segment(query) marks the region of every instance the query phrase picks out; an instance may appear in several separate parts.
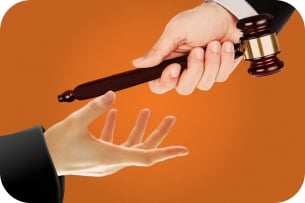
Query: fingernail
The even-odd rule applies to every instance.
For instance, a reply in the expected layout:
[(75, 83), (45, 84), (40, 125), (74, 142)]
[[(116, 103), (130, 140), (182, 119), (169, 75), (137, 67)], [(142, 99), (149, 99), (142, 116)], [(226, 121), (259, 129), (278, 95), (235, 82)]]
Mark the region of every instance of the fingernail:
[(220, 46), (218, 42), (212, 42), (211, 45), (211, 50), (212, 52), (217, 54), (217, 52), (218, 54), (220, 50)]
[(203, 54), (203, 49), (199, 48), (195, 50), (195, 55), (198, 60), (203, 60), (203, 56), (204, 52)]
[(233, 48), (232, 44), (227, 42), (228, 43), (224, 43), (224, 47), (226, 52), (229, 53), (233, 52)]
[(104, 103), (108, 105), (112, 104), (115, 98), (115, 93), (113, 91), (109, 91), (104, 95), (103, 99)]
[(171, 69), (170, 72), (170, 77), (175, 78), (177, 78), (180, 74), (180, 68), (176, 67), (175, 67)]

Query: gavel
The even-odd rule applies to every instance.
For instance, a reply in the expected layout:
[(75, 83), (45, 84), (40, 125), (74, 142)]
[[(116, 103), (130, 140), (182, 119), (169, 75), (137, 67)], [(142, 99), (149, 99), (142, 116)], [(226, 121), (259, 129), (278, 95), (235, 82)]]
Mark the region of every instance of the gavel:
[[(240, 42), (234, 45), (235, 54), (235, 58), (243, 56), (246, 61), (250, 61), (250, 66), (248, 70), (249, 74), (255, 77), (260, 77), (273, 74), (279, 71), (283, 68), (284, 64), (277, 56), (280, 52), (279, 44), (276, 33), (269, 28), (273, 17), (272, 15), (266, 13), (242, 19), (238, 21), (237, 26), (244, 35), (240, 38)], [(58, 102), (71, 102), (75, 100), (83, 100), (93, 98), (105, 94), (108, 90), (117, 91), (124, 89), (150, 81), (158, 78), (161, 76), (162, 72), (169, 64), (176, 63), (180, 64), (181, 68), (181, 72), (187, 68), (187, 60), (188, 54), (179, 57), (166, 60), (156, 66), (152, 67), (135, 69), (113, 75), (92, 81), (81, 84), (72, 90), (68, 90), (58, 96)]]

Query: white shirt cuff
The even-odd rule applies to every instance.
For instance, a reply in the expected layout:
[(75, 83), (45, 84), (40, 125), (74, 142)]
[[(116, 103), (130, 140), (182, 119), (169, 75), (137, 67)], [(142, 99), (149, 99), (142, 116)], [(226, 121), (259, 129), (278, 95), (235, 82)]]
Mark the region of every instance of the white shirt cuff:
[(242, 19), (248, 17), (253, 16), (258, 14), (255, 10), (249, 3), (244, 0), (214, 0), (214, 1), (222, 6), (232, 13), (238, 19)]

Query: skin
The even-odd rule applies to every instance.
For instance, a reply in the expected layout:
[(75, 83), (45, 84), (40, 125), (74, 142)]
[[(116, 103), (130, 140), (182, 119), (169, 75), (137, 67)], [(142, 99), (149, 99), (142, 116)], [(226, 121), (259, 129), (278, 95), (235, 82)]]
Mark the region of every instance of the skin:
[[(112, 91), (95, 99), (46, 131), (45, 134), (48, 147), (58, 175), (65, 175), (103, 176), (115, 173), (121, 169), (130, 166), (150, 166), (161, 161), (188, 154), (187, 148), (180, 146), (173, 146), (162, 148), (157, 148), (170, 130), (174, 123), (176, 117), (170, 116), (165, 117), (157, 128), (150, 134), (146, 140), (142, 140), (150, 112), (148, 109), (143, 109), (139, 114), (135, 125), (125, 143), (118, 145), (112, 143), (117, 111), (112, 109), (108, 113), (107, 118), (99, 140), (88, 131), (88, 125), (94, 120), (110, 109), (115, 99), (115, 95)], [(234, 52), (233, 43), (237, 43), (242, 33), (236, 27), (237, 19), (225, 9), (213, 2), (208, 2), (189, 10), (183, 11), (170, 20), (159, 39), (147, 54), (133, 61), (134, 66), (138, 68), (150, 67), (158, 64), (164, 60), (189, 53), (188, 62), (188, 68), (181, 73), (179, 64), (170, 64), (163, 72), (160, 78), (149, 83), (153, 92), (161, 94), (176, 88), (179, 94), (186, 95), (190, 94), (197, 88), (201, 90), (209, 90), (215, 82), (224, 82), (239, 63), (240, 59), (234, 60)], [(205, 50), (201, 47), (207, 46)]]
[[(142, 68), (154, 66), (166, 59), (177, 57), (189, 52), (188, 63), (188, 67), (180, 74), (180, 64), (171, 64), (164, 70), (160, 78), (151, 82), (149, 86), (154, 93), (162, 94), (175, 88), (180, 95), (189, 95), (197, 88), (201, 90), (209, 90), (215, 82), (224, 82), (233, 71), (240, 61), (240, 58), (234, 61), (234, 49), (233, 44), (238, 42), (242, 34), (236, 27), (237, 19), (229, 12), (218, 4), (213, 2), (204, 3), (192, 9), (184, 11), (172, 18), (166, 26), (161, 36), (149, 51), (142, 57), (133, 60), (133, 65), (137, 68)], [(204, 51), (202, 47), (207, 47)]]
[[(188, 150), (182, 146), (173, 146), (158, 148), (158, 147), (169, 132), (175, 122), (175, 116), (165, 116), (157, 127), (144, 141), (143, 138), (150, 114), (150, 109), (144, 109), (139, 112), (137, 120), (126, 141), (122, 145), (117, 145), (112, 142), (113, 140), (117, 110), (113, 109), (109, 110), (114, 102), (115, 100), (115, 93), (110, 91), (104, 95), (93, 100), (83, 107), (73, 113), (63, 120), (46, 130), (45, 135), (47, 145), (56, 170), (59, 175), (74, 175), (99, 177), (109, 175), (129, 166), (150, 166), (162, 161), (180, 156), (184, 156), (188, 154)], [(103, 114), (109, 109), (106, 119), (105, 124), (98, 139), (88, 131), (88, 125)]]

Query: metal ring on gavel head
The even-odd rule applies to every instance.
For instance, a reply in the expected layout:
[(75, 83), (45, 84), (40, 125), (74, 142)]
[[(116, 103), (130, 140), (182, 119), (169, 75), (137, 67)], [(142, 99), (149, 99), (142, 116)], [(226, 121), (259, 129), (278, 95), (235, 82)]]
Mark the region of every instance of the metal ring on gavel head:
[(278, 53), (281, 51), (279, 45), (276, 33), (272, 33), (267, 35), (256, 38), (244, 40), (241, 43), (245, 59), (247, 60), (265, 57), (266, 56)]

